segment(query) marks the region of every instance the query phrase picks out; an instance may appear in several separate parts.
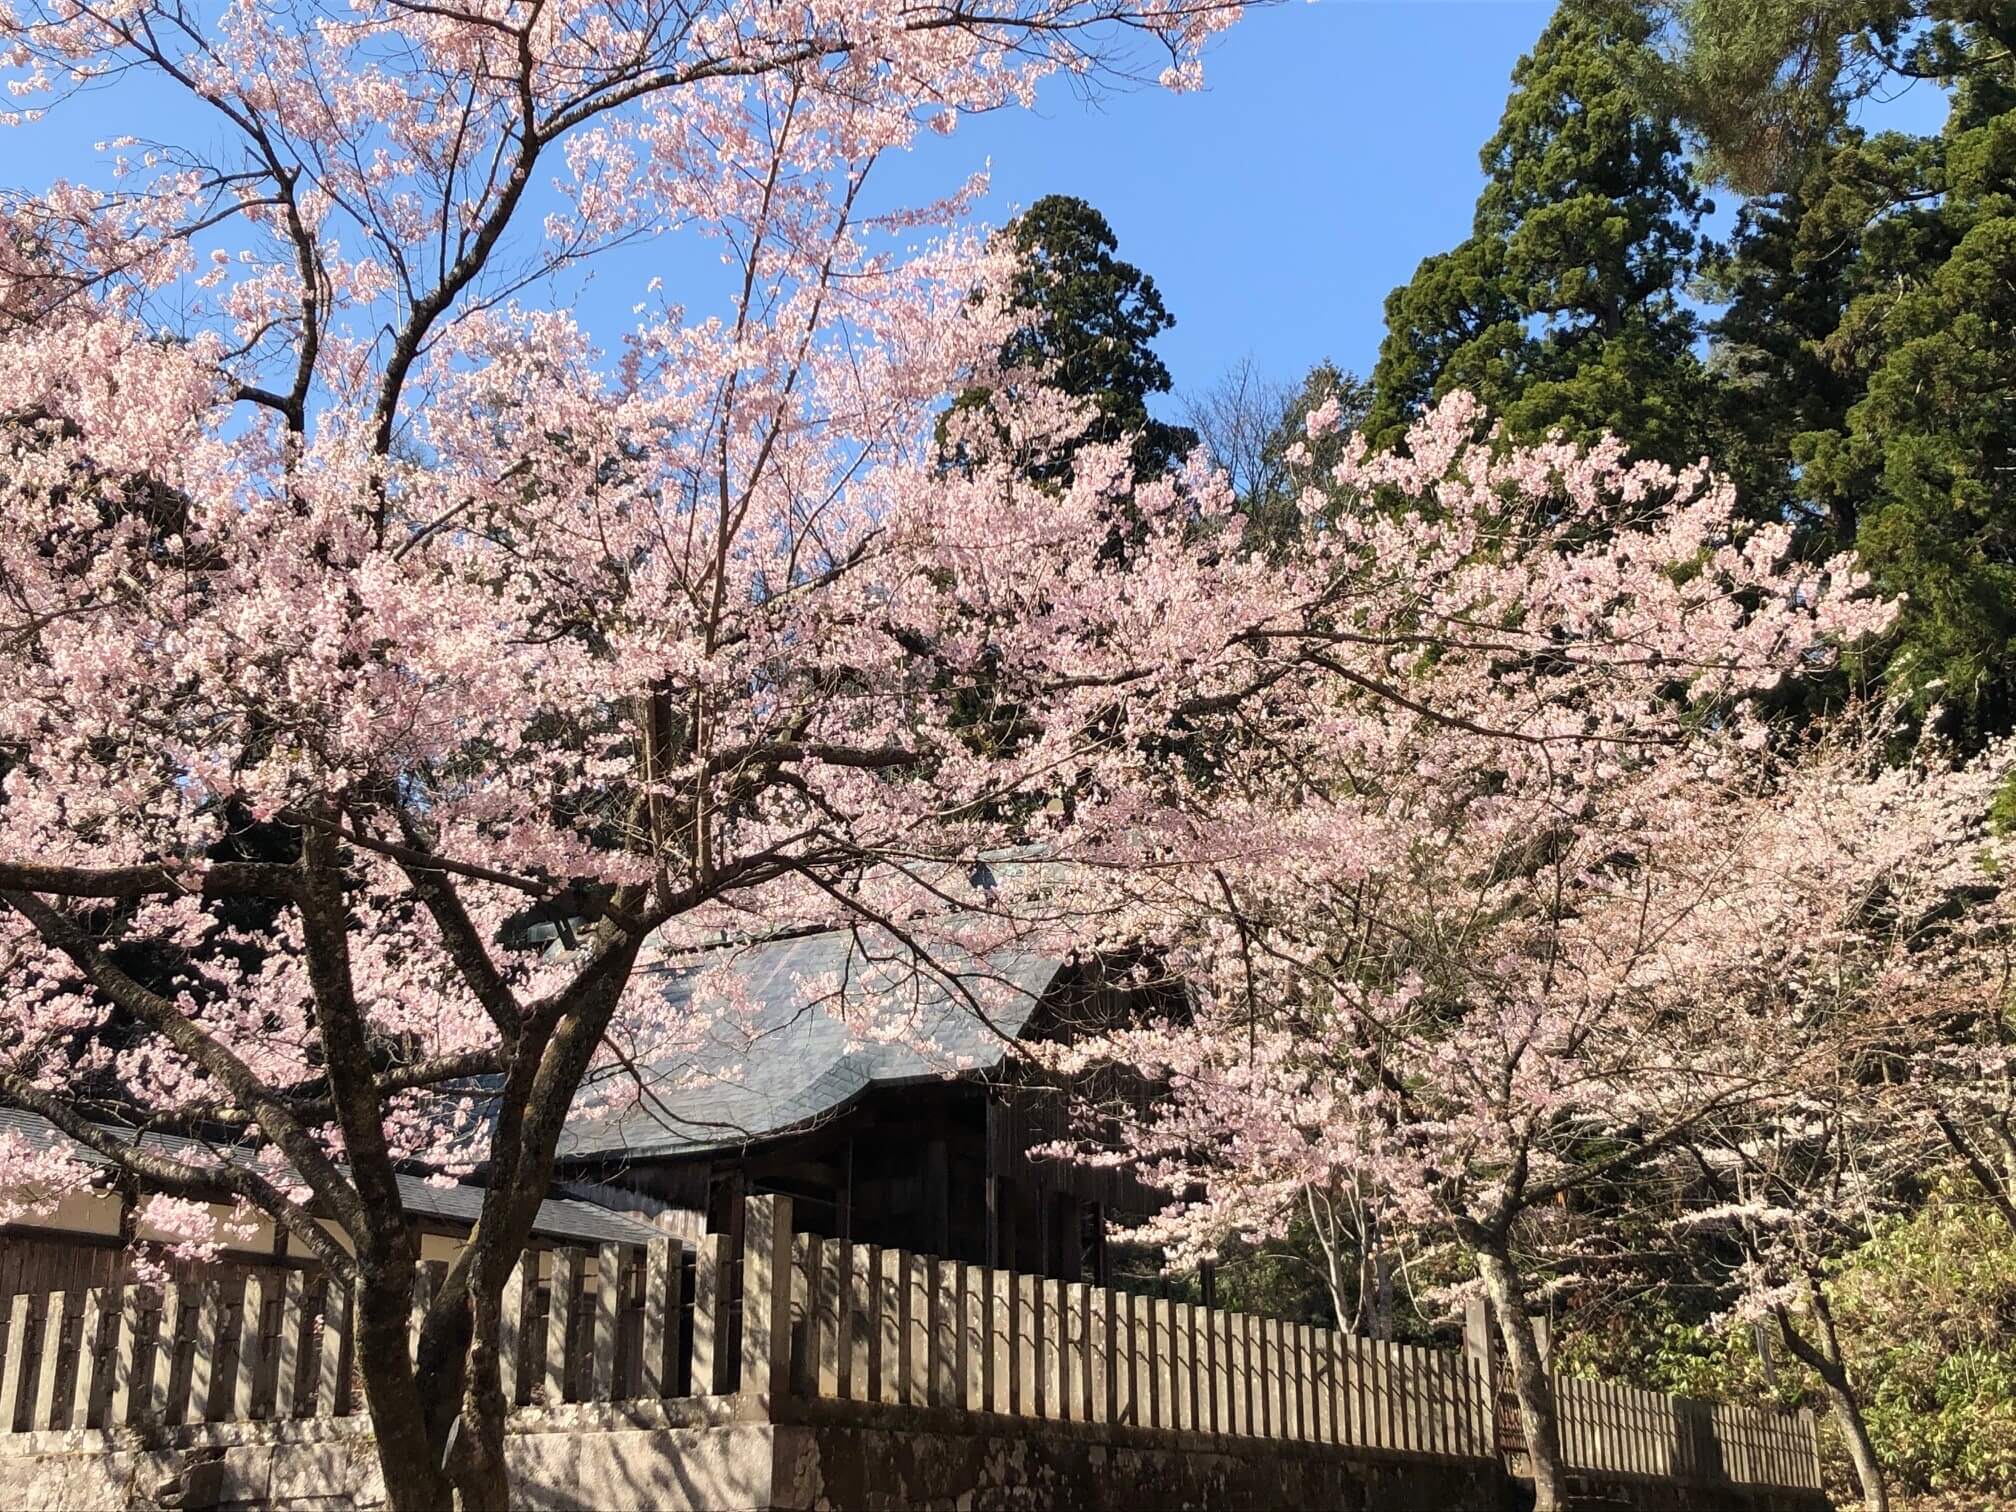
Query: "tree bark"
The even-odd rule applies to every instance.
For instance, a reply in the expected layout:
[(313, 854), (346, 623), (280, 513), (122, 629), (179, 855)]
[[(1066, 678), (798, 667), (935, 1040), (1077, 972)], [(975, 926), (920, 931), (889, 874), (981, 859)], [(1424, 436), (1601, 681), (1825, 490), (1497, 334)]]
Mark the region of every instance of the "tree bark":
[(1559, 1427), (1555, 1399), (1516, 1270), (1503, 1246), (1486, 1245), (1477, 1248), (1477, 1265), (1487, 1295), (1497, 1313), (1507, 1357), (1507, 1368), (1518, 1402), (1535, 1492), (1534, 1512), (1561, 1512), (1566, 1505), (1566, 1478), (1560, 1450)]
[(409, 1354), (412, 1272), (409, 1267), (405, 1279), (382, 1272), (364, 1274), (359, 1287), (355, 1349), (386, 1491), (387, 1506), (395, 1512), (440, 1512), (451, 1500), (450, 1486), (430, 1437), (416, 1375)]
[(1807, 1339), (1797, 1330), (1787, 1309), (1781, 1305), (1772, 1309), (1787, 1350), (1819, 1376), (1837, 1426), (1843, 1437), (1861, 1490), (1865, 1512), (1889, 1512), (1887, 1480), (1876, 1452), (1845, 1364), (1829, 1308), (1820, 1286), (1809, 1276), (1805, 1284), (1819, 1342)]

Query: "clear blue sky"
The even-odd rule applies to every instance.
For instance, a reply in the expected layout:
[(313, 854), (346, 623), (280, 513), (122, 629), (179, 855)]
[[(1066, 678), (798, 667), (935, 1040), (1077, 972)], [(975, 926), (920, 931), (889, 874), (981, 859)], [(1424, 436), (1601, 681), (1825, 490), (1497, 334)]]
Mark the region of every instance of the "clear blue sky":
[[(1292, 380), (1325, 356), (1365, 373), (1380, 341), (1384, 296), (1426, 257), (1466, 236), (1481, 175), (1477, 155), (1502, 112), (1512, 67), (1546, 24), (1551, 0), (1295, 0), (1251, 12), (1209, 50), (1204, 91), (1179, 97), (1150, 86), (1082, 102), (1062, 79), (1045, 88), (1038, 109), (968, 118), (950, 138), (926, 135), (912, 153), (878, 167), (877, 193), (897, 203), (935, 198), (991, 162), (992, 194), (981, 214), (994, 224), (1045, 193), (1078, 194), (1107, 214), (1125, 256), (1153, 275), (1178, 323), (1159, 343), (1179, 390), (1200, 390), (1249, 353), (1267, 374)], [(0, 184), (33, 190), (59, 174), (106, 182), (91, 141), (125, 131), (172, 137), (161, 91), (129, 83), (72, 104), (41, 125), (0, 137)], [(589, 277), (526, 293), (526, 302), (577, 303), (585, 325), (612, 348), (654, 273), (694, 314), (713, 306), (721, 271), (713, 248), (678, 237), (626, 249), (602, 262)], [(1881, 110), (1886, 123), (1930, 130), (1944, 113), (1936, 91), (1923, 88)]]
[(1203, 92), (1179, 96), (1153, 89), (1107, 97), (1088, 109), (1062, 88), (1047, 89), (1038, 110), (969, 120), (949, 139), (924, 141), (903, 169), (948, 183), (992, 157), (991, 221), (1049, 192), (1077, 195), (1097, 206), (1114, 226), (1122, 255), (1153, 275), (1177, 324), (1158, 344), (1179, 388), (1201, 388), (1249, 352), (1267, 373), (1291, 379), (1328, 355), (1347, 367), (1368, 370), (1381, 336), (1383, 299), (1426, 256), (1467, 236), (1481, 176), (1478, 151), (1497, 126), (1514, 64), (1540, 33), (1553, 7), (1544, 0), (1444, 3), (1325, 0), (1256, 10), (1219, 39), (1207, 57)]

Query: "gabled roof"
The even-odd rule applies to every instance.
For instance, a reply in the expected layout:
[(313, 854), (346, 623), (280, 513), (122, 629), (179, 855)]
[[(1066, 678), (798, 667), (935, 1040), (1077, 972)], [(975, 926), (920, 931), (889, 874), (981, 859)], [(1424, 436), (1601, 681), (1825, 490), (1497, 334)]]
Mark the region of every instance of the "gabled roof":
[[(696, 1044), (642, 1066), (642, 1083), (626, 1071), (582, 1090), (557, 1149), (562, 1162), (689, 1154), (744, 1145), (831, 1117), (871, 1086), (901, 1085), (991, 1069), (999, 1064), (1060, 972), (1061, 962), (1020, 947), (990, 953), (984, 960), (934, 944), (931, 953), (940, 973), (917, 972), (904, 948), (869, 931), (837, 931), (721, 949), (662, 976), (662, 991), (674, 1008), (705, 1021), (706, 1003), (695, 1003), (695, 989), (705, 971), (727, 969), (741, 982), (743, 1009), (706, 1030)], [(863, 1037), (847, 1026), (847, 1016), (876, 1025), (876, 1037)], [(985, 1017), (975, 1011), (968, 994), (982, 1004)]]
[[(573, 1243), (641, 1245), (664, 1235), (657, 1228), (583, 1201), (565, 1198), (542, 1200), (533, 1224), (537, 1236)], [(401, 1204), (410, 1216), (431, 1218), (466, 1228), (479, 1217), (485, 1189), (477, 1184), (435, 1185), (416, 1176), (398, 1176)], [(112, 1163), (94, 1150), (78, 1145), (40, 1115), (0, 1106), (0, 1132), (13, 1131), (39, 1148), (67, 1148), (88, 1165), (108, 1166)], [(209, 1160), (215, 1147), (200, 1141), (164, 1133), (131, 1131), (101, 1124), (110, 1134), (168, 1158)]]

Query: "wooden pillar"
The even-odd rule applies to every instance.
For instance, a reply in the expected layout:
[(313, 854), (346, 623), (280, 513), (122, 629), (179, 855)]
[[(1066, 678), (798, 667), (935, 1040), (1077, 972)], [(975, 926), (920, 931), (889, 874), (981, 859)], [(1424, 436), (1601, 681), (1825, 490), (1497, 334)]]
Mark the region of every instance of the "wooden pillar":
[(582, 1272), (582, 1251), (570, 1247), (553, 1251), (543, 1356), (543, 1404), (550, 1409), (568, 1401), (566, 1386), (568, 1355), (572, 1334), (573, 1308)]
[(240, 1304), (236, 1376), (230, 1395), (231, 1403), (228, 1416), (237, 1421), (250, 1421), (258, 1417), (259, 1384), (264, 1364), (265, 1349), (263, 1326), (266, 1293), (270, 1283), (259, 1271), (252, 1271), (247, 1278)]
[(120, 1291), (120, 1313), (115, 1345), (113, 1394), (103, 1423), (108, 1429), (133, 1423), (142, 1400), (141, 1379), (148, 1348), (143, 1338), (144, 1314), (142, 1288), (128, 1285)]
[(30, 1430), (47, 1430), (55, 1427), (57, 1373), (64, 1353), (67, 1295), (59, 1289), (48, 1294), (45, 1301), (45, 1315), (35, 1389), (27, 1425)]
[[(284, 1282), (279, 1336), (276, 1342), (274, 1418), (289, 1421), (298, 1416), (302, 1398), (302, 1334), (305, 1318), (305, 1277), (300, 1270), (290, 1270)], [(509, 1394), (507, 1375), (507, 1404)]]
[(221, 1293), (217, 1283), (207, 1283), (200, 1287), (195, 1339), (187, 1393), (182, 1414), (183, 1423), (203, 1423), (208, 1414), (221, 1333)]
[(597, 1259), (597, 1285), (592, 1364), (592, 1400), (611, 1401), (615, 1393), (619, 1319), (626, 1272), (624, 1250), (616, 1244), (605, 1244), (600, 1248)]
[(659, 1399), (675, 1395), (675, 1378), (669, 1349), (676, 1335), (677, 1299), (673, 1291), (680, 1279), (680, 1268), (674, 1266), (672, 1239), (668, 1236), (651, 1239), (646, 1248), (641, 1330), (640, 1396)]
[(726, 1358), (727, 1310), (726, 1303), (729, 1263), (729, 1235), (717, 1232), (704, 1235), (695, 1246), (693, 1325), (692, 1329), (691, 1390), (693, 1395), (715, 1395), (723, 1390), (721, 1378)]
[(335, 1416), (342, 1412), (347, 1400), (347, 1383), (342, 1368), (345, 1341), (349, 1332), (350, 1292), (348, 1284), (333, 1276), (325, 1277), (325, 1301), (317, 1377), (316, 1412), (317, 1416)]
[(533, 1286), (536, 1282), (537, 1253), (529, 1250), (522, 1252), (508, 1277), (500, 1298), (499, 1344), (500, 1379), (507, 1412), (517, 1404), (520, 1384), (523, 1378), (524, 1328), (527, 1307)]
[(102, 1336), (106, 1301), (108, 1297), (116, 1300), (119, 1292), (93, 1288), (86, 1292), (83, 1312), (80, 1321), (78, 1363), (74, 1377), (68, 1427), (75, 1429), (88, 1427), (91, 1408), (98, 1391), (101, 1375), (99, 1343)]
[(988, 1345), (990, 1373), (987, 1407), (992, 1412), (1006, 1415), (1015, 1410), (1012, 1386), (1014, 1377), (1013, 1274), (990, 1266), (985, 1272)]
[(1486, 1297), (1476, 1295), (1467, 1298), (1465, 1304), (1463, 1353), (1480, 1395), (1476, 1428), (1481, 1444), (1480, 1453), (1495, 1456), (1497, 1452), (1496, 1421), (1500, 1384), (1492, 1308)]
[(850, 1399), (864, 1401), (875, 1399), (874, 1353), (877, 1341), (877, 1250), (873, 1246), (850, 1241), (845, 1307), (846, 1393)]
[(741, 1391), (778, 1396), (789, 1394), (792, 1229), (790, 1197), (767, 1194), (748, 1199), (744, 1205), (744, 1218), (741, 1363)]

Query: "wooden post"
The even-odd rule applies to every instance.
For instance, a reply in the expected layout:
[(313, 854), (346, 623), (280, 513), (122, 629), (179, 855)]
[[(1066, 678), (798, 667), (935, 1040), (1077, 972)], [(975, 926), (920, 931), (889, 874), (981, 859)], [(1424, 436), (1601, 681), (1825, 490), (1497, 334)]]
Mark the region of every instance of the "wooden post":
[(1113, 1422), (1138, 1426), (1141, 1420), (1138, 1405), (1143, 1384), (1138, 1366), (1137, 1325), (1133, 1295), (1126, 1293), (1113, 1293), (1111, 1298), (1113, 1311), (1113, 1339), (1111, 1353), (1111, 1366), (1113, 1385)]
[(1194, 1304), (1183, 1302), (1170, 1303), (1173, 1424), (1183, 1432), (1195, 1432), (1197, 1427), (1198, 1391), (1198, 1358)]
[(856, 1241), (849, 1244), (848, 1294), (846, 1309), (847, 1395), (854, 1400), (867, 1401), (875, 1398), (874, 1351), (877, 1339), (877, 1253), (874, 1247)]
[(141, 1381), (146, 1345), (142, 1338), (143, 1318), (143, 1293), (140, 1287), (129, 1286), (121, 1289), (120, 1315), (115, 1346), (113, 1394), (105, 1417), (105, 1427), (110, 1428), (134, 1423), (142, 1401)]
[(615, 1395), (618, 1335), (624, 1280), (624, 1251), (614, 1243), (600, 1246), (597, 1261), (597, 1279), (592, 1372), (592, 1400), (609, 1402)]
[(208, 1283), (198, 1289), (198, 1314), (188, 1389), (181, 1417), (184, 1423), (203, 1423), (207, 1418), (220, 1336), (221, 1295), (218, 1284)]
[(886, 1403), (900, 1402), (903, 1380), (902, 1366), (903, 1255), (899, 1250), (884, 1248), (877, 1253), (878, 1268), (876, 1313), (877, 1327), (876, 1352), (876, 1400)]
[(251, 1421), (260, 1415), (257, 1409), (259, 1386), (265, 1358), (263, 1326), (266, 1293), (269, 1282), (261, 1272), (253, 1271), (248, 1274), (241, 1299), (236, 1374), (232, 1387), (230, 1417), (239, 1421)]
[(1330, 1441), (1340, 1445), (1351, 1445), (1356, 1443), (1353, 1433), (1351, 1409), (1352, 1374), (1349, 1368), (1350, 1354), (1350, 1336), (1340, 1330), (1331, 1333), (1327, 1342), (1331, 1360), (1334, 1411)]
[(1111, 1391), (1112, 1293), (1103, 1286), (1088, 1286), (1080, 1284), (1077, 1307), (1083, 1317), (1087, 1341), (1087, 1396), (1085, 1418), (1093, 1422), (1107, 1422), (1111, 1415)]
[(290, 1420), (298, 1416), (302, 1398), (302, 1335), (305, 1313), (305, 1278), (300, 1270), (289, 1270), (284, 1283), (280, 1330), (276, 1350), (274, 1415), (276, 1419)]
[(1038, 1303), (1040, 1309), (1039, 1348), (1041, 1362), (1040, 1415), (1049, 1420), (1063, 1417), (1064, 1349), (1061, 1282), (1050, 1277), (1040, 1281)]
[(1244, 1312), (1230, 1312), (1226, 1317), (1226, 1362), (1232, 1369), (1232, 1411), (1227, 1415), (1233, 1432), (1250, 1438), (1254, 1429), (1254, 1387)]
[(991, 1356), (988, 1333), (988, 1300), (985, 1268), (965, 1262), (959, 1269), (960, 1330), (959, 1383), (962, 1404), (968, 1412), (986, 1411), (989, 1402), (988, 1379)]
[(743, 1276), (740, 1390), (746, 1393), (763, 1393), (775, 1397), (789, 1395), (792, 1206), (790, 1197), (768, 1194), (749, 1198), (744, 1205)]
[(560, 1406), (567, 1400), (566, 1383), (569, 1344), (571, 1338), (574, 1304), (582, 1272), (582, 1252), (574, 1247), (553, 1250), (543, 1351), (542, 1404), (548, 1408)]
[(930, 1360), (931, 1344), (931, 1292), (930, 1271), (933, 1261), (925, 1256), (909, 1255), (905, 1257), (904, 1288), (904, 1402), (914, 1406), (928, 1405), (932, 1401)]
[(501, 1293), (498, 1349), (502, 1393), (507, 1412), (518, 1404), (520, 1384), (527, 1374), (524, 1368), (526, 1314), (538, 1262), (536, 1253), (528, 1250), (520, 1253)]
[(1232, 1320), (1227, 1313), (1214, 1309), (1208, 1314), (1212, 1328), (1212, 1365), (1214, 1400), (1213, 1430), (1222, 1435), (1228, 1435), (1236, 1431), (1233, 1409), (1235, 1378), (1232, 1373)]
[(171, 1282), (163, 1286), (160, 1315), (156, 1328), (153, 1368), (148, 1397), (150, 1415), (155, 1424), (168, 1424), (175, 1363), (179, 1350), (182, 1309), (180, 1284)]
[(1060, 1287), (1063, 1392), (1060, 1401), (1062, 1415), (1074, 1421), (1084, 1421), (1090, 1416), (1088, 1383), (1090, 1367), (1090, 1342), (1086, 1324), (1086, 1285), (1082, 1282), (1063, 1282)]
[(0, 1367), (0, 1435), (15, 1432), (17, 1411), (28, 1393), (31, 1357), (28, 1345), (32, 1316), (33, 1297), (26, 1293), (15, 1293), (9, 1305), (4, 1367)]
[(1038, 1355), (1038, 1279), (1029, 1275), (1016, 1275), (1015, 1279), (1015, 1412), (1022, 1417), (1035, 1417), (1038, 1412), (1037, 1369)]
[(926, 1262), (930, 1267), (929, 1325), (929, 1401), (935, 1407), (957, 1407), (962, 1405), (958, 1370), (961, 1351), (962, 1324), (958, 1280), (959, 1264), (941, 1255)]
[(322, 1333), (320, 1339), (316, 1416), (335, 1416), (341, 1412), (346, 1402), (347, 1384), (342, 1371), (344, 1343), (348, 1330), (350, 1295), (348, 1285), (333, 1275), (325, 1278), (325, 1298)]
[(846, 1360), (845, 1329), (847, 1310), (845, 1293), (848, 1274), (850, 1244), (844, 1241), (829, 1239), (820, 1245), (815, 1294), (812, 1300), (813, 1317), (809, 1334), (814, 1365), (810, 1384), (815, 1395), (830, 1398), (843, 1397)]
[(983, 1272), (987, 1289), (987, 1323), (990, 1363), (988, 1409), (995, 1413), (1005, 1415), (1014, 1412), (1013, 1380), (1014, 1376), (1013, 1277), (1010, 1272), (991, 1266)]
[(673, 1289), (681, 1278), (681, 1267), (675, 1267), (672, 1239), (663, 1235), (647, 1242), (641, 1322), (641, 1354), (639, 1394), (645, 1398), (662, 1399), (676, 1395), (676, 1378), (670, 1352), (677, 1330), (675, 1322), (677, 1302)]
[(99, 1346), (103, 1331), (105, 1290), (94, 1288), (86, 1291), (78, 1338), (78, 1359), (72, 1385), (71, 1404), (67, 1426), (75, 1430), (89, 1426), (89, 1417), (101, 1376)]
[(45, 1314), (35, 1388), (27, 1424), (29, 1430), (46, 1430), (55, 1428), (57, 1375), (62, 1358), (67, 1310), (67, 1296), (63, 1290), (47, 1293), (44, 1305)]
[(721, 1378), (725, 1364), (726, 1309), (724, 1292), (728, 1277), (730, 1235), (712, 1232), (702, 1237), (695, 1249), (693, 1332), (691, 1366), (691, 1389), (694, 1396), (720, 1394), (722, 1387)]

